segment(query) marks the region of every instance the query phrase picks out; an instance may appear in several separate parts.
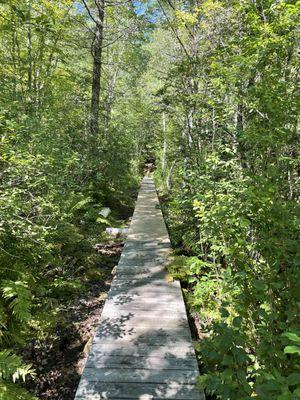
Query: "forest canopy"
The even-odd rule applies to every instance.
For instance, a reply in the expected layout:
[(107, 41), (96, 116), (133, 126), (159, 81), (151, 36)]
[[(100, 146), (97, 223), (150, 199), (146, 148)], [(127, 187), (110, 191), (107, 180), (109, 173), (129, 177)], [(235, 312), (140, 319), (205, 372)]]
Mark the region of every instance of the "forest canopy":
[[(175, 255), (168, 271), (181, 281), (194, 333), (200, 370), (199, 384), (211, 399), (300, 400), (300, 313), (299, 100), (299, 1), (274, 0), (192, 0), (122, 1), (108, 0), (83, 1), (63, 0), (0, 0), (0, 332), (0, 398), (5, 400), (45, 398), (25, 382), (38, 382), (39, 372), (23, 355), (23, 350), (32, 340), (45, 341), (56, 335), (60, 303), (84, 290), (85, 274), (99, 262), (94, 249), (99, 240), (106, 240), (105, 227), (129, 216), (145, 162), (149, 157), (156, 160), (155, 178)], [(112, 208), (111, 221), (100, 214), (103, 207)]]

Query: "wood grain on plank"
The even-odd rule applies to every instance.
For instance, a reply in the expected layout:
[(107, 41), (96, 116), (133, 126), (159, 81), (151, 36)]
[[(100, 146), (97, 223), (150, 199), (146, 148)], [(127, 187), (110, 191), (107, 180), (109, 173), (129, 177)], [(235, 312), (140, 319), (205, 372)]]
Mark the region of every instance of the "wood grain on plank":
[(198, 367), (196, 361), (194, 357), (185, 357), (181, 358), (173, 357), (167, 357), (144, 356), (139, 357), (130, 355), (107, 355), (99, 354), (95, 352), (88, 360), (85, 367), (92, 367), (96, 366), (102, 368), (110, 368), (121, 369), (126, 368), (133, 369), (131, 368), (162, 370), (167, 370), (171, 369), (180, 370), (186, 369), (187, 370), (194, 370)]
[(168, 370), (156, 369), (158, 370), (142, 369), (124, 369), (121, 373), (119, 369), (107, 368), (100, 368), (96, 365), (91, 368), (86, 366), (84, 376), (89, 382), (93, 381), (110, 382), (126, 382), (130, 383), (135, 382), (156, 383), (163, 384), (168, 384), (172, 382), (176, 382), (179, 384), (194, 384), (199, 374), (197, 370), (176, 370), (172, 369)]
[[(173, 383), (156, 385), (158, 384), (133, 383), (135, 384), (121, 383), (110, 383), (110, 384), (98, 382), (92, 382), (84, 381), (82, 386), (78, 392), (78, 400), (91, 400), (114, 399), (131, 399), (148, 400), (163, 399), (186, 400), (204, 400), (204, 398), (196, 387), (192, 385)], [(95, 397), (98, 395), (103, 397)]]

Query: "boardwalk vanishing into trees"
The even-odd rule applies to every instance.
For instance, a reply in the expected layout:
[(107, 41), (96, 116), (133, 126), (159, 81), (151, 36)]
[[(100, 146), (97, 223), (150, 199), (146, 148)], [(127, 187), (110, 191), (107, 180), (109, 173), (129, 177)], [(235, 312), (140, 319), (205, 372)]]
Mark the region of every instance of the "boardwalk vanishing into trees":
[(184, 303), (179, 282), (169, 280), (165, 269), (170, 251), (170, 241), (159, 206), (154, 183), (151, 178), (144, 178), (141, 187), (128, 236), (107, 301), (104, 308), (99, 326), (94, 339), (76, 395), (76, 400), (123, 399), (184, 399), (188, 400), (205, 398), (196, 386), (196, 380), (199, 373), (193, 346)]
[[(232, 1), (210, 0), (134, 0), (0, 0), (0, 400), (87, 400), (136, 398), (187, 399), (203, 398), (202, 389), (207, 399), (230, 400), (300, 400), (300, 231), (299, 36), (300, 0), (255, 0)], [(143, 180), (129, 236), (122, 255), (124, 242), (113, 234), (126, 227), (134, 211), (137, 192), (145, 170), (149, 171), (162, 198), (164, 219), (159, 208), (154, 183), (149, 177)], [(97, 329), (91, 351), (81, 380), (87, 350)], [(170, 244), (174, 252), (166, 273)], [(187, 320), (180, 285), (183, 289), (188, 316)], [(121, 257), (117, 274), (111, 274)], [(193, 329), (193, 347), (188, 323)], [(198, 378), (197, 360), (201, 373)]]

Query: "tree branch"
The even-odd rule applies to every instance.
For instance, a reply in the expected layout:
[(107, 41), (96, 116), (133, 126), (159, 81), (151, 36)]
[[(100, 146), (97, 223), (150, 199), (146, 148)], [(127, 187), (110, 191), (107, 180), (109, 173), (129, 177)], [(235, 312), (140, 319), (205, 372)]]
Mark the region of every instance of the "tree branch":
[(83, 3), (85, 8), (87, 11), (90, 17), (94, 22), (95, 24), (99, 24), (98, 23), (93, 16), (85, 0), (82, 0)]
[(179, 36), (175, 29), (172, 26), (171, 22), (162, 5), (160, 1), (161, 0), (157, 0), (158, 3), (161, 9), (169, 24), (172, 30), (181, 46), (187, 57), (191, 60), (191, 57), (188, 52)]

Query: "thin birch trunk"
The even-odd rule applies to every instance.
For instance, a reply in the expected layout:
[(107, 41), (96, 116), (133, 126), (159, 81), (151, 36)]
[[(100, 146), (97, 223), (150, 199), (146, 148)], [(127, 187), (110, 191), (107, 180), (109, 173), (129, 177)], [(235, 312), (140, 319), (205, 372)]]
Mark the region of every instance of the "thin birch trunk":
[(104, 22), (104, 17), (105, 13), (104, 9), (105, 5), (105, 0), (94, 0), (97, 7), (97, 16), (95, 20), (96, 30), (93, 44), (92, 48), (93, 62), (93, 76), (92, 85), (91, 108), (91, 115), (90, 126), (91, 136), (95, 139), (98, 133), (99, 129), (99, 109), (100, 101), (101, 79), (102, 57), (103, 30)]

